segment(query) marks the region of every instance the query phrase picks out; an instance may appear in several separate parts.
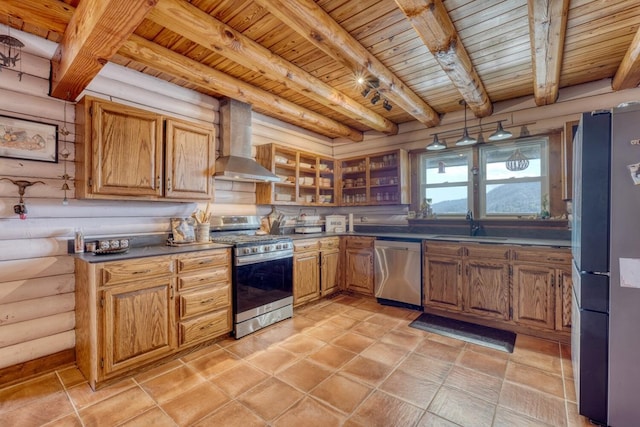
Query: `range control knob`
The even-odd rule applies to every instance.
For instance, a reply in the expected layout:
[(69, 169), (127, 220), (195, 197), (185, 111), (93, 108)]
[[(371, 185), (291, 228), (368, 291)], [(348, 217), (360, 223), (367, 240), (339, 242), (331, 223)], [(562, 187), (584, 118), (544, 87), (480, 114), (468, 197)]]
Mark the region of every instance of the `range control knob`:
[(242, 250), (243, 254), (249, 254), (251, 252), (249, 248), (245, 248)]
[(282, 249), (282, 245), (280, 244), (276, 244), (275, 247), (276, 250), (280, 250)]

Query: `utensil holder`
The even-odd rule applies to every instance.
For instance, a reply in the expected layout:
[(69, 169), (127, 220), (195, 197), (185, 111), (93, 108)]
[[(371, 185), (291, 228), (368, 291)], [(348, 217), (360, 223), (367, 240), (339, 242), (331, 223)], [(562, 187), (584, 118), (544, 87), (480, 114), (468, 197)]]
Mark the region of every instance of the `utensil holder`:
[(210, 224), (208, 223), (201, 223), (196, 225), (196, 241), (199, 242), (209, 242), (210, 240)]

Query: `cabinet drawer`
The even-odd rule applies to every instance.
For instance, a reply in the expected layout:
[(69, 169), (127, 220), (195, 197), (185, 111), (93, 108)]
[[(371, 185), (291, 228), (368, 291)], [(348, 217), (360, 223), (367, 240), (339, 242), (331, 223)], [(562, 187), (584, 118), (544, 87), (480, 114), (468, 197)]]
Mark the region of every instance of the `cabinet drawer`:
[(105, 263), (102, 268), (102, 284), (103, 286), (116, 284), (136, 280), (143, 278), (165, 275), (171, 275), (174, 270), (174, 263), (172, 259), (168, 257), (155, 257), (153, 258), (146, 258), (142, 260), (134, 260), (118, 262), (113, 262)]
[(512, 259), (518, 261), (523, 261), (541, 263), (548, 263), (566, 265), (570, 265), (572, 257), (569, 250), (564, 251), (560, 250), (530, 249), (521, 249), (520, 248), (512, 250)]
[(179, 323), (180, 333), (180, 345), (185, 345), (213, 338), (227, 333), (231, 331), (231, 312), (229, 307), (216, 312), (193, 319), (194, 320), (184, 321)]
[(178, 272), (194, 271), (213, 267), (214, 266), (226, 266), (230, 265), (230, 253), (229, 249), (224, 249), (212, 252), (208, 252), (204, 254), (199, 253), (188, 256), (181, 257), (178, 261)]
[(187, 293), (180, 295), (180, 315), (181, 319), (187, 318), (196, 315), (216, 310), (220, 308), (229, 307), (231, 302), (230, 297), (230, 287), (226, 284), (209, 289)]
[(294, 247), (294, 251), (297, 252), (309, 251), (314, 250), (318, 250), (320, 246), (320, 243), (318, 239), (308, 239), (304, 240), (293, 240)]
[(463, 246), (458, 244), (452, 243), (445, 243), (425, 241), (424, 244), (424, 254), (433, 254), (455, 256), (461, 256), (464, 254), (464, 250)]
[(339, 247), (339, 238), (335, 237), (337, 238), (329, 238), (321, 239), (320, 242), (320, 246), (321, 250), (330, 249), (338, 249)]
[(504, 260), (509, 260), (510, 248), (507, 246), (500, 246), (490, 245), (477, 244), (473, 245), (469, 245), (465, 246), (466, 250), (466, 255), (470, 257), (483, 258), (499, 259)]
[(374, 243), (375, 239), (373, 238), (361, 237), (363, 238), (357, 237), (348, 237), (346, 241), (346, 248), (373, 248)]
[(178, 289), (181, 290), (187, 289), (220, 283), (230, 283), (230, 271), (229, 267), (217, 267), (209, 271), (198, 274), (183, 275), (178, 278)]

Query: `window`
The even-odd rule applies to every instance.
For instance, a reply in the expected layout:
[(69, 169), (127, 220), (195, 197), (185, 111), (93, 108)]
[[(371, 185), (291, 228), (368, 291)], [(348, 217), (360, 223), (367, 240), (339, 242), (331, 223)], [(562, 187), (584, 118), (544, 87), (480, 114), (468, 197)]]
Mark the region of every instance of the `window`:
[[(484, 146), (479, 149), (480, 155), (480, 172), (479, 186), (480, 208), (484, 216), (524, 216), (539, 214), (543, 208), (542, 203), (543, 197), (548, 199), (547, 158), (547, 140), (539, 140)], [(547, 205), (544, 210), (549, 210)]]
[(421, 193), (420, 202), (424, 197), (432, 200), (433, 213), (439, 215), (464, 215), (470, 208), (470, 203), (472, 199), (470, 174), (472, 153), (470, 149), (455, 151), (433, 154), (427, 153), (422, 155), (420, 160), (421, 166)]
[[(431, 199), (433, 212), (439, 216), (460, 216), (477, 206), (476, 217), (508, 217), (537, 215), (543, 210), (549, 210), (548, 205), (543, 207), (543, 200), (548, 200), (548, 142), (546, 138), (532, 138), (532, 139), (481, 145), (464, 149), (446, 150), (435, 153), (431, 152), (422, 153), (419, 158), (420, 170), (420, 191), (418, 204), (425, 198)], [(478, 171), (476, 178), (478, 191), (474, 193), (474, 171)], [(478, 164), (476, 169), (473, 165), (474, 152), (477, 152)]]

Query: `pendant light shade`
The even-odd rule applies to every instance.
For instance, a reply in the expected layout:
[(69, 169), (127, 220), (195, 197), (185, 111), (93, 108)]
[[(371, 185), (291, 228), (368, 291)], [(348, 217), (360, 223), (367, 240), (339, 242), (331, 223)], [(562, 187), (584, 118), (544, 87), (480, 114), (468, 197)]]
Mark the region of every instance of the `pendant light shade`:
[(470, 136), (466, 127), (465, 128), (462, 137), (454, 144), (457, 146), (464, 146), (476, 144), (477, 140)]
[(439, 141), (437, 133), (436, 135), (435, 133), (433, 142), (427, 145), (426, 150), (433, 151), (441, 150), (446, 148), (445, 144)]
[(464, 105), (464, 129), (462, 137), (454, 144), (458, 146), (474, 145), (477, 141), (469, 135), (467, 127), (467, 104), (465, 100), (461, 100), (459, 104)]
[(488, 139), (491, 141), (497, 141), (507, 139), (512, 137), (512, 133), (508, 131), (505, 131), (502, 126), (501, 121), (499, 121), (497, 125), (497, 129), (494, 133), (490, 135)]

